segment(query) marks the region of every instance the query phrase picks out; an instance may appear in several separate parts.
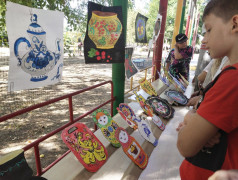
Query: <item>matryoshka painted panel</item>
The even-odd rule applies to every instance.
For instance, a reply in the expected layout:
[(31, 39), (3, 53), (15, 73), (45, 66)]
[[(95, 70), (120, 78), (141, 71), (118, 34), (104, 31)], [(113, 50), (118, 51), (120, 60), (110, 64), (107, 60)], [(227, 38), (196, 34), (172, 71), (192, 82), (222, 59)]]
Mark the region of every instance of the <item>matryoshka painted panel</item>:
[(10, 53), (10, 58), (8, 82), (8, 91), (13, 91), (36, 88), (57, 83), (61, 80), (62, 75), (63, 61), (63, 25), (64, 13), (57, 11), (52, 11), (33, 8), (16, 4), (11, 2), (7, 2), (6, 23), (9, 41)]
[(135, 26), (135, 33), (136, 39), (135, 37), (135, 42), (142, 43), (147, 43), (146, 28), (146, 23), (148, 19), (148, 18), (139, 13), (138, 13), (136, 17)]
[(183, 94), (182, 93), (175, 90), (167, 90), (169, 91), (165, 91), (165, 94), (170, 98), (178, 103), (182, 105), (186, 105), (188, 102), (188, 98)]
[(117, 140), (121, 143), (124, 153), (137, 165), (142, 169), (143, 169), (147, 166), (148, 162), (148, 156), (144, 151), (140, 145), (133, 136), (130, 136), (127, 131), (123, 128), (119, 127), (116, 131), (116, 132), (115, 136)]
[(84, 49), (85, 63), (124, 63), (125, 55), (125, 45), (123, 25), (122, 10), (121, 6), (116, 6), (108, 7), (97, 4), (92, 2), (88, 2), (88, 14), (87, 29), (85, 38), (84, 43)]
[(92, 113), (93, 119), (96, 124), (100, 129), (105, 138), (115, 147), (120, 147), (120, 143), (119, 142), (115, 137), (115, 132), (119, 125), (113, 120), (107, 110), (98, 109)]

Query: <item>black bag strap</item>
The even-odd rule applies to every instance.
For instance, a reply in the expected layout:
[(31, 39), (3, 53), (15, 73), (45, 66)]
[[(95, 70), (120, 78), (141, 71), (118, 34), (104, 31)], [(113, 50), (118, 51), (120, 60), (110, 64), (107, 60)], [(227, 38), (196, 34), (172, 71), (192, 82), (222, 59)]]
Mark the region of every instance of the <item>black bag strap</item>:
[(228, 66), (230, 67), (225, 68), (217, 77), (204, 88), (203, 92), (203, 96), (205, 96), (205, 95), (210, 88), (214, 86), (214, 85), (217, 81), (220, 76), (226, 71), (231, 70), (236, 70), (236, 68), (232, 66)]
[(204, 88), (202, 92), (202, 98), (199, 102), (197, 106), (197, 109), (199, 107), (205, 96), (205, 95), (209, 90), (210, 89), (212, 88), (217, 81), (220, 76), (226, 71), (231, 70), (236, 70), (236, 68), (232, 66), (228, 66), (230, 67), (225, 68), (217, 77)]

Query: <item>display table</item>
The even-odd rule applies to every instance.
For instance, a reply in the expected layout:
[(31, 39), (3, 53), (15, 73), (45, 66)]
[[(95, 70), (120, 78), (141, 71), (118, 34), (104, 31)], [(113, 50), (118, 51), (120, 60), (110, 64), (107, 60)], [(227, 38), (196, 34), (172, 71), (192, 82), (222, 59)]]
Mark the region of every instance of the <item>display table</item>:
[[(140, 135), (138, 130), (134, 130), (128, 126), (125, 120), (117, 113), (113, 118), (118, 124), (120, 126), (127, 130), (127, 132), (137, 140), (149, 157), (148, 165), (143, 171), (129, 159), (123, 151), (122, 147), (118, 148), (113, 147), (105, 138), (99, 128), (95, 133), (95, 134), (104, 145), (106, 147), (109, 156), (107, 161), (97, 172), (93, 173), (89, 172), (83, 167), (71, 152), (42, 176), (50, 180), (86, 180), (90, 179), (117, 180), (126, 179), (130, 180), (137, 179), (170, 179), (179, 178), (179, 171), (178, 169), (183, 159), (183, 158), (179, 153), (176, 146), (177, 136), (176, 128), (180, 121), (182, 121), (184, 116), (188, 110), (187, 107), (175, 107), (175, 114), (173, 118), (168, 121), (161, 119), (167, 125), (163, 133), (151, 120), (150, 123), (154, 136), (159, 139), (159, 144), (155, 147)], [(161, 93), (168, 88), (159, 80), (152, 83), (153, 86), (158, 93), (160, 89), (165, 89)], [(129, 105), (133, 110), (138, 115), (142, 110), (137, 102), (130, 102)]]

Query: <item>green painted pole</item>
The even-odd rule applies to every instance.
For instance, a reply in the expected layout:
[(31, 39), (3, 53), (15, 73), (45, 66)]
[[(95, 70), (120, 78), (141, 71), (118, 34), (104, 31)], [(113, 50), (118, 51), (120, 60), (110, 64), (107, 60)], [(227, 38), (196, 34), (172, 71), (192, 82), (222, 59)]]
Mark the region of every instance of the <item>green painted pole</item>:
[(183, 0), (182, 14), (181, 17), (180, 26), (179, 33), (183, 33), (183, 27), (185, 15), (186, 4), (186, 0)]
[[(118, 107), (120, 103), (123, 103), (124, 101), (125, 80), (125, 70), (124, 63), (119, 63), (115, 64), (112, 64), (112, 79), (114, 88), (113, 89), (113, 93), (116, 98), (116, 99), (113, 104), (113, 114), (114, 116), (117, 112), (116, 107)], [(126, 38), (127, 20), (127, 14), (128, 0), (113, 0), (113, 5), (116, 6), (122, 6), (123, 20), (123, 30), (125, 41), (126, 44)], [(125, 57), (120, 57), (123, 59), (125, 59)]]

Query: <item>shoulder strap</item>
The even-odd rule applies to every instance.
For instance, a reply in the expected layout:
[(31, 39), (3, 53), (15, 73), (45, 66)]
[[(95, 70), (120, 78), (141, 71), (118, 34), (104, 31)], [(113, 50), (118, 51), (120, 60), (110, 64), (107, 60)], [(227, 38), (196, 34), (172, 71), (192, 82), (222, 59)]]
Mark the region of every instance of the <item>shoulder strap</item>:
[(225, 68), (217, 77), (204, 88), (203, 93), (203, 97), (209, 89), (214, 86), (214, 85), (218, 79), (221, 75), (222, 74), (226, 71), (231, 70), (235, 70), (237, 69), (233, 66), (228, 66), (230, 67)]
[(210, 88), (212, 88), (218, 79), (221, 75), (222, 74), (226, 71), (231, 70), (236, 70), (236, 68), (232, 66), (230, 66), (228, 67), (221, 72), (217, 77), (204, 88), (202, 92), (202, 94), (203, 92), (202, 97), (197, 106), (197, 109), (199, 107), (204, 98), (206, 93), (208, 92)]

